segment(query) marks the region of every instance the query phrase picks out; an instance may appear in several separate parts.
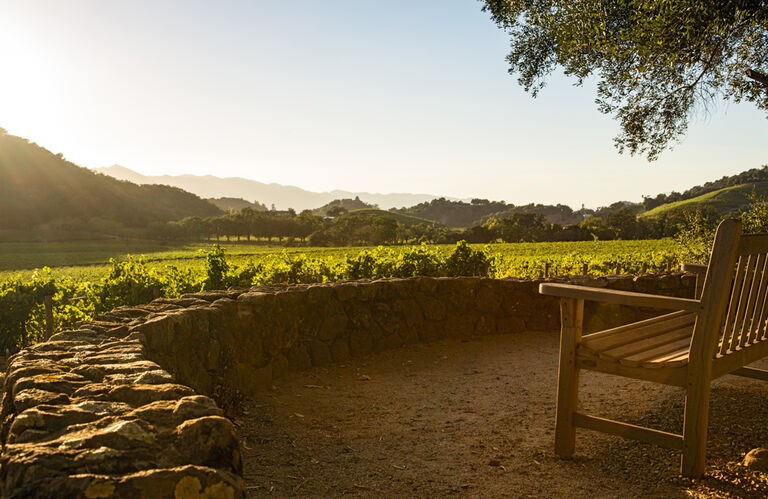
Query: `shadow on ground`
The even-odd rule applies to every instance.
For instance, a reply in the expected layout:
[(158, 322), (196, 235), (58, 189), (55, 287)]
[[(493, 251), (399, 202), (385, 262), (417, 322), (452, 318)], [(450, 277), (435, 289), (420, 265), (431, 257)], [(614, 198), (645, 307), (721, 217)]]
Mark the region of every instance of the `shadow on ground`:
[[(562, 461), (552, 453), (558, 342), (557, 333), (528, 333), (487, 337), (469, 341), (454, 340), (402, 348), (340, 365), (294, 374), (254, 398), (236, 421), (243, 445), (246, 478), (249, 496), (381, 496), (556, 497), (768, 497), (768, 481), (763, 474), (748, 471), (736, 463), (753, 447), (768, 445), (768, 383), (730, 376), (716, 381), (712, 389), (708, 473), (702, 480), (692, 482), (678, 476), (679, 455), (671, 451), (585, 430), (578, 433), (576, 458)], [(675, 432), (682, 431), (683, 392), (679, 389), (595, 373), (582, 374), (581, 408), (584, 412)]]

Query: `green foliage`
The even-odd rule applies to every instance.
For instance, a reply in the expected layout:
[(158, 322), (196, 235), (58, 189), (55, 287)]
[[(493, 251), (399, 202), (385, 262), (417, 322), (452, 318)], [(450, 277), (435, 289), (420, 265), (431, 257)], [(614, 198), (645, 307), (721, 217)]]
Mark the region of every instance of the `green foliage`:
[(203, 289), (221, 289), (226, 286), (227, 276), (229, 269), (229, 265), (225, 256), (225, 252), (219, 244), (215, 244), (210, 251), (200, 250), (205, 256), (205, 265), (206, 277), (203, 284)]
[(680, 253), (686, 261), (694, 263), (707, 263), (710, 255), (718, 220), (712, 213), (704, 210), (685, 211), (683, 221), (675, 238), (678, 245)]
[(35, 311), (43, 302), (45, 296), (53, 295), (56, 290), (55, 283), (46, 275), (36, 276), (31, 282), (22, 282), (17, 279), (0, 282), (0, 352), (7, 350), (14, 352), (21, 346), (26, 345), (28, 341), (38, 339), (42, 331), (34, 327), (33, 315)]
[(495, 258), (491, 256), (489, 247), (482, 251), (471, 248), (464, 240), (458, 242), (452, 253), (445, 259), (444, 268), (446, 275), (451, 276), (481, 276), (492, 275), (494, 271)]
[(116, 307), (126, 305), (136, 305), (149, 302), (153, 299), (162, 295), (165, 282), (160, 273), (147, 267), (146, 260), (142, 257), (137, 258), (130, 256), (124, 261), (118, 261), (110, 258), (111, 268), (107, 276), (101, 280), (94, 294), (95, 308), (96, 312), (103, 312), (111, 310)]
[(236, 246), (227, 254), (222, 246), (214, 246), (203, 252), (192, 250), (168, 254), (174, 260), (162, 260), (154, 265), (144, 257), (128, 257), (120, 261), (111, 258), (106, 277), (80, 281), (46, 270), (33, 274), (27, 281), (15, 276), (0, 282), (0, 347), (14, 351), (21, 346), (42, 339), (45, 329), (43, 299), (46, 294), (53, 297), (54, 328), (58, 330), (76, 327), (76, 322), (90, 319), (94, 314), (120, 306), (146, 303), (159, 296), (172, 297), (202, 289), (287, 283), (311, 283), (350, 279), (376, 279), (392, 277), (441, 276), (533, 277), (542, 275), (545, 262), (549, 263), (554, 274), (580, 274), (582, 265), (588, 263), (591, 275), (613, 272), (617, 263), (626, 271), (637, 273), (645, 262), (650, 270), (663, 270), (668, 262), (678, 265), (682, 255), (668, 250), (668, 241), (607, 241), (500, 244), (476, 248), (462, 240), (452, 247), (428, 245), (368, 248), (357, 251), (347, 248), (306, 250), (301, 252), (285, 250), (276, 253), (268, 248), (257, 254), (237, 253)]
[[(679, 247), (678, 252), (686, 261), (706, 263), (709, 258), (717, 226), (720, 220), (718, 214), (712, 210), (696, 209), (698, 210), (685, 211), (677, 233), (675, 239)], [(743, 224), (742, 229), (744, 233), (768, 233), (768, 198), (754, 190), (751, 195), (747, 195), (750, 204), (738, 214)]]
[(760, 195), (754, 190), (749, 197), (750, 203), (748, 208), (742, 212), (740, 217), (743, 223), (743, 231), (749, 233), (768, 233), (768, 200), (764, 195)]
[(160, 275), (162, 286), (160, 294), (163, 296), (173, 297), (177, 297), (183, 294), (189, 293), (197, 291), (201, 288), (201, 284), (195, 279), (191, 268), (180, 269), (173, 265), (168, 265)]
[(277, 262), (270, 267), (261, 278), (257, 278), (257, 282), (264, 283), (288, 283), (305, 284), (335, 280), (337, 276), (334, 269), (321, 259), (317, 259), (309, 258), (304, 255), (291, 255), (283, 252)]
[(623, 272), (639, 274), (644, 263), (647, 265), (647, 271), (665, 271), (667, 263), (677, 266), (684, 261), (669, 240), (645, 240), (643, 241), (589, 241), (567, 242), (528, 243), (502, 245), (495, 253), (494, 278), (513, 277), (535, 277), (543, 275), (545, 263), (549, 263), (551, 275), (581, 275), (584, 263), (588, 265), (589, 275), (601, 275), (615, 272), (616, 265), (620, 265)]
[(644, 154), (651, 160), (686, 132), (688, 120), (693, 111), (718, 99), (753, 102), (760, 110), (768, 110), (768, 94), (766, 87), (745, 76), (745, 70), (752, 69), (765, 73), (767, 69), (765, 38), (768, 34), (768, 6), (765, 1), (635, 0), (485, 0), (485, 6), (495, 22), (511, 36), (510, 71), (519, 75), (519, 83), (535, 97), (550, 73), (558, 67), (581, 83), (586, 77), (597, 79), (598, 107), (601, 112), (613, 115), (620, 123), (622, 133), (614, 140), (620, 151)]

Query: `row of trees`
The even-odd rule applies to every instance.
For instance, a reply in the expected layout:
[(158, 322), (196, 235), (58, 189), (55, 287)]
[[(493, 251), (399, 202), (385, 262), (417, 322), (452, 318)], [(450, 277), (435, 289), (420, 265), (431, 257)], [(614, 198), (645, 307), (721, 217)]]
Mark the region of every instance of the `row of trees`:
[[(527, 213), (517, 213), (505, 218), (490, 217), (484, 224), (467, 229), (459, 234), (461, 238), (473, 243), (487, 243), (496, 241), (513, 242), (613, 240), (618, 239), (654, 239), (673, 236), (685, 225), (685, 213), (676, 213), (651, 219), (637, 217), (631, 208), (625, 207), (601, 217), (595, 216), (588, 216), (578, 224), (566, 225), (548, 224), (542, 215)], [(706, 212), (706, 216), (711, 218), (717, 215)]]
[[(440, 224), (421, 224), (405, 225), (392, 216), (373, 214), (359, 214), (340, 211), (332, 217), (320, 217), (307, 210), (298, 214), (291, 210), (284, 212), (261, 212), (248, 208), (224, 216), (204, 218), (189, 217), (177, 222), (151, 225), (148, 237), (167, 240), (264, 240), (288, 245), (339, 246), (388, 245), (422, 243), (454, 243), (462, 239), (471, 243), (557, 241), (568, 241), (659, 238), (674, 236), (685, 222), (684, 214), (676, 213), (651, 219), (638, 218), (631, 206), (605, 212), (602, 216), (588, 216), (579, 223), (564, 225), (548, 223), (543, 215), (536, 213), (514, 213), (510, 216), (490, 217), (483, 223), (469, 228), (452, 230)], [(714, 212), (706, 216), (716, 217)]]
[(449, 230), (438, 225), (422, 224), (407, 227), (390, 217), (370, 215), (348, 214), (344, 211), (333, 217), (318, 216), (307, 210), (297, 214), (292, 209), (285, 212), (261, 212), (246, 208), (239, 212), (217, 217), (188, 217), (179, 221), (151, 225), (147, 232), (149, 237), (165, 240), (247, 240), (258, 239), (288, 244), (306, 243), (313, 246), (385, 245), (412, 242), (429, 242), (442, 241)]
[(275, 239), (280, 243), (286, 238), (298, 239), (302, 241), (306, 240), (308, 236), (322, 227), (324, 223), (323, 218), (305, 211), (298, 215), (292, 210), (285, 212), (265, 212), (257, 211), (251, 208), (245, 208), (238, 212), (216, 217), (188, 217), (179, 221), (151, 224), (148, 229), (148, 236), (154, 238), (165, 240), (221, 240), (263, 238), (269, 241)]

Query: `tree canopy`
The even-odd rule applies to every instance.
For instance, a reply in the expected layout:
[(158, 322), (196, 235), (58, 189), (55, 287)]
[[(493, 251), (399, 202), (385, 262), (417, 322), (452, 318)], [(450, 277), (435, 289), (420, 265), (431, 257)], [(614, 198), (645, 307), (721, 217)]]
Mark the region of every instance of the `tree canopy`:
[(597, 81), (597, 105), (601, 112), (614, 116), (620, 123), (621, 131), (614, 140), (619, 151), (645, 155), (650, 160), (656, 159), (660, 152), (684, 136), (692, 114), (719, 99), (750, 102), (768, 112), (768, 0), (485, 0), (485, 8), (500, 27), (511, 35), (511, 50), (507, 57), (511, 74), (517, 74), (519, 83), (535, 97), (552, 71), (559, 67), (580, 84), (589, 76)]

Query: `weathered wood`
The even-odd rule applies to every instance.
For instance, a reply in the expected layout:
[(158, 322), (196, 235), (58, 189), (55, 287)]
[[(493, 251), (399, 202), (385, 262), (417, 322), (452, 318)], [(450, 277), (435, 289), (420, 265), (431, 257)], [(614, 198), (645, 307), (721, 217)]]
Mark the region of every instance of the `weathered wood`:
[(753, 280), (754, 282), (755, 255), (748, 255), (746, 267), (743, 280), (741, 293), (738, 302), (736, 317), (731, 337), (729, 349), (734, 350), (738, 349), (741, 342), (742, 334), (745, 328), (744, 322), (748, 312)]
[(576, 426), (635, 440), (653, 444), (666, 448), (674, 450), (681, 450), (683, 447), (683, 439), (681, 435), (670, 433), (597, 417), (580, 413), (575, 413), (574, 420)]
[(768, 263), (768, 259), (765, 254), (762, 254), (762, 266), (758, 265), (759, 278), (758, 280), (757, 299), (754, 305), (752, 316), (750, 317), (751, 325), (749, 337), (747, 341), (750, 343), (759, 340), (762, 334), (762, 324), (759, 320), (762, 314), (766, 298), (766, 286), (768, 283), (768, 272), (766, 272), (766, 263)]
[(763, 253), (766, 252), (766, 248), (768, 247), (768, 234), (748, 234), (740, 236), (738, 249), (737, 251), (739, 256)]
[(665, 333), (674, 330), (694, 325), (696, 316), (690, 312), (680, 311), (627, 325), (586, 335), (581, 339), (584, 347), (597, 353)]
[[(707, 430), (711, 380), (729, 373), (768, 381), (768, 371), (744, 366), (768, 355), (768, 235), (741, 236), (741, 222), (727, 219), (718, 226), (709, 267), (685, 264), (683, 270), (697, 273), (697, 299), (672, 298), (628, 292), (549, 283), (539, 285), (541, 293), (560, 297), (563, 317), (560, 376), (558, 388), (558, 419), (556, 431), (556, 447), (559, 455), (571, 455), (575, 447), (574, 425), (655, 444), (682, 451), (680, 472), (689, 477), (699, 477), (705, 470)], [(579, 369), (585, 369), (683, 387), (686, 393), (683, 435), (676, 435), (582, 414), (576, 412)], [(595, 300), (633, 306), (674, 309), (679, 311), (654, 318), (598, 332), (581, 337), (581, 328), (574, 325), (574, 305), (582, 300)]]
[(689, 346), (693, 327), (693, 323), (689, 327), (679, 328), (659, 334), (658, 334), (622, 345), (601, 351), (598, 356), (605, 358), (611, 358), (616, 360), (646, 356), (650, 358), (660, 357), (652, 352), (657, 349), (676, 344), (683, 340), (688, 340), (685, 344), (686, 350)]
[(654, 370), (660, 368), (678, 368), (688, 366), (689, 347), (686, 347), (662, 357), (653, 359), (643, 362), (640, 366), (643, 368)]
[(709, 388), (712, 377), (713, 354), (718, 340), (721, 321), (727, 308), (730, 295), (729, 290), (737, 257), (737, 249), (741, 233), (741, 222), (732, 219), (721, 222), (716, 234), (701, 300), (704, 305), (699, 315), (691, 343), (686, 382), (686, 396), (683, 431), (684, 442), (681, 463), (681, 473), (689, 477), (699, 478), (704, 471), (706, 459), (706, 447), (709, 401)]
[(739, 257), (735, 276), (730, 294), (732, 297), (728, 305), (728, 309), (722, 334), (722, 340), (720, 343), (720, 353), (725, 354), (730, 348), (731, 340), (735, 326), (738, 313), (738, 305), (741, 299), (744, 280), (746, 269), (746, 261), (744, 257)]
[(626, 366), (614, 361), (578, 356), (578, 366), (582, 369), (586, 369), (635, 379), (642, 380), (673, 386), (684, 387), (685, 385), (687, 372), (686, 368), (681, 366), (657, 366), (657, 368), (653, 368)]
[(739, 337), (738, 348), (743, 348), (749, 340), (754, 326), (753, 319), (755, 306), (758, 300), (758, 295), (762, 273), (762, 268), (765, 263), (765, 255), (760, 253), (757, 257), (751, 256), (750, 259), (755, 261), (751, 273), (751, 282), (746, 305), (744, 315), (739, 333)]
[(710, 389), (709, 388), (710, 380), (706, 378), (694, 378), (689, 367), (689, 379), (686, 389), (684, 415), (683, 446), (681, 460), (681, 472), (684, 476), (693, 477), (698, 477), (703, 474), (706, 464), (706, 447)]
[(764, 381), (768, 381), (768, 371), (760, 369), (749, 367), (742, 367), (728, 374), (757, 379)]
[(763, 286), (761, 292), (762, 303), (759, 307), (759, 310), (755, 319), (756, 328), (754, 333), (754, 337), (752, 341), (759, 341), (765, 339), (768, 334), (768, 328), (766, 325), (766, 321), (768, 321), (768, 257), (766, 260), (766, 266), (764, 269), (762, 278)]
[(690, 346), (691, 336), (686, 334), (683, 337), (671, 342), (621, 358), (619, 362), (625, 365), (631, 365), (635, 366), (647, 362), (652, 363), (669, 355), (674, 353), (679, 354), (679, 352), (688, 350)]
[(764, 340), (752, 344), (747, 348), (737, 351), (728, 353), (727, 355), (721, 356), (712, 360), (712, 379), (728, 374), (743, 366), (744, 366), (768, 356), (768, 341)]
[(678, 310), (686, 310), (692, 312), (700, 311), (700, 300), (664, 296), (600, 288), (592, 288), (583, 286), (555, 283), (543, 283), (538, 287), (541, 294), (568, 298), (598, 301), (642, 307)]
[(560, 358), (558, 376), (555, 439), (555, 452), (562, 457), (567, 457), (573, 455), (575, 448), (575, 427), (573, 421), (573, 416), (577, 410), (578, 400), (578, 391), (579, 369), (576, 362), (576, 347), (581, 338), (583, 319), (584, 301), (574, 299), (561, 300), (561, 325)]

